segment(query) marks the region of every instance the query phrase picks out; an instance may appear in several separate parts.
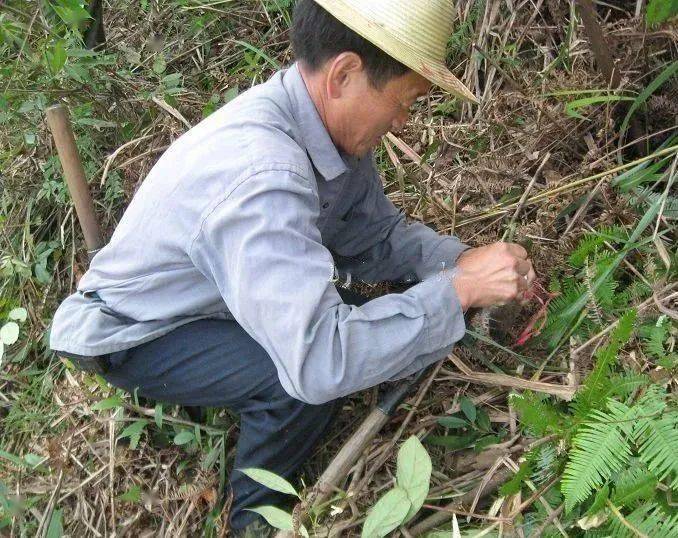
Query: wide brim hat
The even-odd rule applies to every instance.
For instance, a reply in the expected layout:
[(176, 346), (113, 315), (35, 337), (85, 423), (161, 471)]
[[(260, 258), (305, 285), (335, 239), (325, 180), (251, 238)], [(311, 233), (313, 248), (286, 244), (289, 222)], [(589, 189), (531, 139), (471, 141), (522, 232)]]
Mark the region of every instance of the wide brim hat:
[(314, 1), (342, 23), (395, 59), (443, 89), (456, 96), (475, 103), (479, 102), (469, 89), (450, 72), (445, 63), (447, 43), (452, 33), (452, 26), (454, 15), (454, 7), (451, 0), (316, 0)]

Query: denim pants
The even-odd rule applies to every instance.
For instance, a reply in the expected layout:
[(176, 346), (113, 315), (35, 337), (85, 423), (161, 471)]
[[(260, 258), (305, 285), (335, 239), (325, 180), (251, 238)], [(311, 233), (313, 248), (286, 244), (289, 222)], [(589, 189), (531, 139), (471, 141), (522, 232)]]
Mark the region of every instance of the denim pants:
[[(245, 509), (265, 505), (279, 505), (285, 498), (253, 481), (236, 469), (255, 467), (265, 469), (292, 480), (324, 435), (341, 405), (340, 401), (319, 405), (310, 405), (290, 397), (281, 386), (272, 360), (261, 346), (235, 321), (213, 320), (200, 320), (182, 326), (157, 339), (134, 348), (109, 355), (111, 368), (104, 376), (112, 385), (164, 403), (187, 406), (226, 407), (240, 415), (240, 433), (237, 443), (233, 473), (229, 476), (233, 499), (230, 516), (232, 529), (241, 529), (259, 517)], [(346, 304), (360, 305), (367, 301), (366, 297), (342, 288), (337, 288)]]

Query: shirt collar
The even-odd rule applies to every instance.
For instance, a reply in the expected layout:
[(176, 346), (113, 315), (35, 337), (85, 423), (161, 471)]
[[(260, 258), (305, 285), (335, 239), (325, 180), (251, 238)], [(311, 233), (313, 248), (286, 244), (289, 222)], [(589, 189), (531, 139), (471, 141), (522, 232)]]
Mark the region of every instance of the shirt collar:
[(294, 63), (285, 73), (283, 81), (292, 105), (292, 114), (300, 129), (304, 144), (311, 160), (316, 169), (327, 181), (331, 181), (348, 170), (347, 166), (333, 142), (322, 121), (312, 100), (299, 70), (298, 64)]

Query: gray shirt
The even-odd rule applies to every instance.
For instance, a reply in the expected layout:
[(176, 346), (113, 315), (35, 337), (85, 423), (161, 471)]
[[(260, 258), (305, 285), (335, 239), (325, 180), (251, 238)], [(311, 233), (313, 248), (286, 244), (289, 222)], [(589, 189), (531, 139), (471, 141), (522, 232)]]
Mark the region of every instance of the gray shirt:
[[(450, 280), (441, 276), (442, 267), (451, 268), (465, 247), (454, 237), (440, 235), (421, 223), (409, 223), (385, 195), (371, 155), (360, 160), (341, 154), (334, 145), (315, 108), (298, 69), (295, 65), (233, 100), (175, 141), (153, 168), (131, 202), (107, 246), (96, 255), (74, 294), (62, 303), (55, 314), (51, 334), (51, 348), (88, 357), (128, 349), (158, 337), (183, 324), (202, 318), (235, 319), (267, 352), (274, 362), (282, 385), (291, 396), (310, 403), (320, 403), (411, 373), (445, 354), (465, 333), (463, 313)], [(358, 307), (344, 304), (334, 286), (336, 273), (369, 282), (388, 280), (420, 281), (402, 294), (387, 294)]]

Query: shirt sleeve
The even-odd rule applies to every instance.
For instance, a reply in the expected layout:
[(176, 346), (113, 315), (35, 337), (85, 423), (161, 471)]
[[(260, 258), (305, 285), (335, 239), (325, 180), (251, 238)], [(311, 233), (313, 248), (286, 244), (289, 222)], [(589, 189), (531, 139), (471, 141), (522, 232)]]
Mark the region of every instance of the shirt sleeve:
[(366, 282), (422, 280), (444, 269), (453, 268), (460, 254), (469, 248), (455, 237), (442, 235), (420, 222), (407, 223), (404, 213), (396, 208), (384, 193), (382, 182), (370, 159), (365, 190), (345, 219), (345, 228), (340, 238), (332, 248), (341, 274), (350, 273), (353, 277)]
[(462, 338), (465, 329), (462, 311), (450, 280), (437, 276), (417, 284), (401, 294), (384, 295), (359, 307), (343, 303), (333, 284), (334, 265), (331, 253), (323, 246), (316, 222), (319, 215), (318, 197), (310, 180), (288, 169), (269, 169), (257, 173), (246, 179), (225, 199), (217, 203), (205, 217), (189, 248), (190, 255), (199, 270), (217, 286), (235, 319), (266, 351), (275, 363), (282, 386), (291, 396), (311, 404), (320, 404), (392, 378), (417, 363), (417, 358), (440, 350)]

